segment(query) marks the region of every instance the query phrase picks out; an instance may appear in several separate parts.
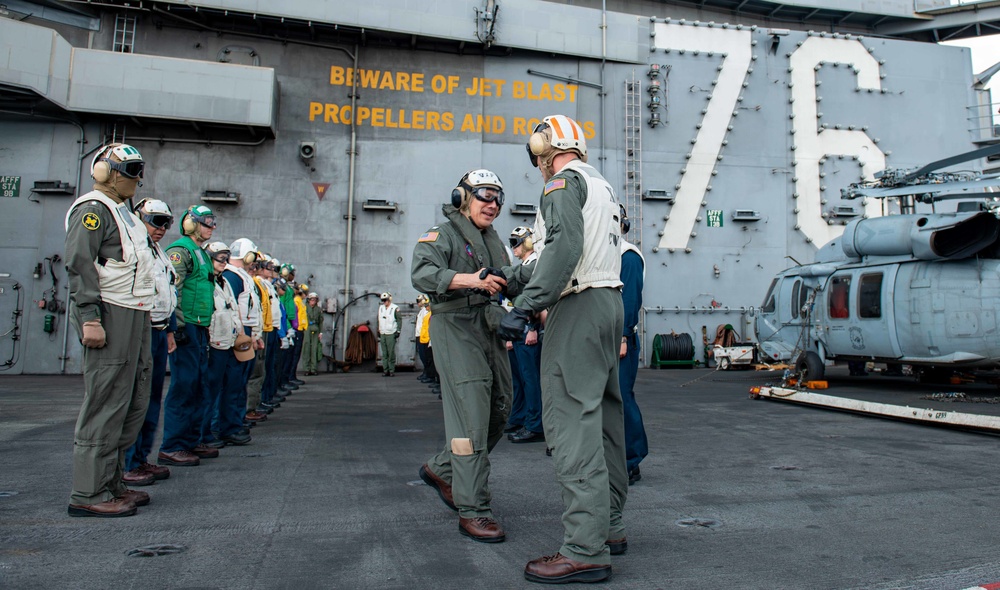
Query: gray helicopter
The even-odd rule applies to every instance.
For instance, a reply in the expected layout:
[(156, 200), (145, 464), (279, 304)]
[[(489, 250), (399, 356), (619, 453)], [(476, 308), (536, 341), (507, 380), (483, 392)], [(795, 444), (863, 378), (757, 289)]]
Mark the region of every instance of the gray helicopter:
[[(827, 362), (849, 362), (854, 375), (858, 363), (875, 362), (892, 366), (909, 364), (922, 379), (938, 381), (958, 369), (994, 369), (1000, 367), (1000, 222), (996, 188), (1000, 186), (1000, 176), (937, 171), (956, 164), (1000, 153), (1000, 146), (993, 146), (935, 162), (916, 170), (886, 169), (870, 182), (853, 184), (841, 191), (844, 198), (899, 198), (899, 214), (855, 220), (846, 225), (843, 235), (821, 247), (815, 263), (793, 267), (779, 273), (772, 282), (755, 320), (758, 354), (773, 362), (793, 362), (802, 381), (822, 380)], [(916, 213), (916, 202), (934, 203), (962, 198), (958, 211), (951, 213)]]

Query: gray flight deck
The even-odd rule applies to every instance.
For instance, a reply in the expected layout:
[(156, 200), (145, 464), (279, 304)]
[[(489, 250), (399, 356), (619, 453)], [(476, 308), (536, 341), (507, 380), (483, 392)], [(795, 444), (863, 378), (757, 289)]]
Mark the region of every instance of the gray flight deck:
[[(147, 488), (153, 502), (129, 519), (78, 519), (67, 517), (73, 428), (83, 387), (80, 376), (9, 376), (0, 379), (0, 589), (293, 588), (405, 589), (538, 588), (521, 578), (525, 561), (559, 549), (561, 499), (544, 445), (501, 443), (492, 454), (494, 509), (508, 536), (502, 545), (479, 544), (457, 534), (457, 518), (417, 476), (417, 467), (443, 443), (440, 401), (408, 373), (389, 379), (368, 371), (315, 376), (254, 432), (251, 445), (223, 449), (221, 457), (194, 468), (173, 468), (172, 478)], [(643, 480), (631, 488), (625, 513), (630, 551), (613, 559), (614, 574), (606, 588), (876, 588), (962, 589), (1000, 581), (1000, 556), (997, 552), (1000, 440), (993, 436), (935, 428), (748, 398), (748, 386), (764, 382), (760, 373), (643, 369), (636, 387), (653, 451), (642, 464)], [(930, 393), (957, 391), (986, 398), (1000, 394), (995, 385), (922, 386), (907, 378), (846, 377), (846, 370), (833, 369), (830, 394), (958, 411), (1000, 413), (1000, 406), (989, 404), (939, 404), (919, 398)], [(128, 558), (129, 549), (159, 544), (185, 545), (183, 554)]]

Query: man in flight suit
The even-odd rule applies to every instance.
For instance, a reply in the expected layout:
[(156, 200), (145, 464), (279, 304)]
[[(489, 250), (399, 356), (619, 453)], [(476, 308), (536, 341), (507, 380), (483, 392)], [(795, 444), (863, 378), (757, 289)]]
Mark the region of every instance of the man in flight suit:
[[(522, 427), (508, 435), (508, 439), (513, 443), (545, 442), (542, 424), (540, 366), (542, 343), (541, 330), (539, 324), (527, 325), (527, 331), (524, 337), (512, 342), (516, 363), (512, 363), (512, 369), (520, 372), (523, 398)], [(531, 229), (522, 226), (514, 229), (509, 237), (509, 243), (515, 256), (520, 259), (522, 265), (529, 266), (534, 264), (538, 257), (534, 249), (533, 236)]]
[(505, 533), (491, 512), (491, 494), (488, 483), (490, 464), (488, 454), (502, 437), (510, 406), (511, 378), (510, 367), (504, 344), (496, 335), (496, 328), (504, 312), (494, 296), (507, 284), (495, 269), (509, 264), (508, 255), (492, 224), (502, 208), (504, 196), (500, 179), (492, 171), (481, 169), (466, 173), (452, 193), (452, 202), (442, 208), (447, 221), (430, 229), (419, 238), (413, 252), (411, 282), (416, 290), (429, 295), (433, 320), (429, 327), (441, 379), (446, 441), (444, 448), (419, 469), (423, 481), (436, 490), (446, 505), (459, 512), (459, 532), (477, 541), (490, 543), (504, 541)]
[(122, 480), (125, 453), (135, 441), (146, 414), (150, 392), (151, 354), (150, 311), (155, 293), (154, 257), (145, 225), (132, 213), (127, 200), (134, 196), (145, 168), (141, 154), (132, 146), (118, 143), (99, 149), (91, 164), (91, 174), (95, 181), (94, 190), (78, 198), (67, 212), (65, 252), (70, 284), (71, 319), (82, 341), (85, 393), (75, 430), (73, 457), (73, 488), (68, 509), (69, 516), (119, 517), (135, 515), (137, 506), (149, 504), (148, 493), (127, 489)]
[(380, 295), (381, 304), (378, 309), (378, 323), (379, 339), (381, 347), (384, 372), (383, 376), (391, 377), (395, 374), (396, 351), (396, 343), (400, 334), (401, 322), (401, 316), (398, 306), (392, 302), (391, 293), (385, 292)]
[(200, 464), (200, 458), (213, 458), (218, 456), (219, 450), (199, 445), (202, 416), (202, 401), (207, 395), (209, 348), (208, 330), (214, 310), (214, 272), (212, 262), (202, 247), (211, 237), (216, 226), (216, 218), (210, 209), (202, 204), (188, 209), (181, 218), (182, 237), (168, 247), (167, 255), (177, 277), (177, 307), (175, 311), (177, 327), (175, 334), (176, 349), (170, 358), (171, 382), (167, 397), (164, 402), (164, 431), (157, 462), (162, 465), (179, 466), (195, 466)]
[(317, 293), (309, 292), (307, 299), (307, 329), (303, 334), (304, 338), (303, 353), (307, 375), (317, 375), (317, 365), (322, 359), (322, 343), (321, 339), (324, 318), (321, 309), (318, 305), (319, 297)]
[(501, 321), (500, 335), (508, 339), (521, 336), (527, 322), (547, 308), (546, 339), (541, 358), (544, 435), (552, 453), (565, 507), (563, 514), (564, 542), (558, 553), (530, 561), (524, 569), (527, 580), (544, 583), (591, 582), (607, 579), (611, 575), (610, 554), (625, 552), (625, 533), (621, 514), (628, 488), (624, 444), (623, 406), (618, 379), (618, 356), (623, 326), (619, 206), (610, 184), (594, 168), (586, 164), (586, 145), (582, 128), (568, 116), (556, 115), (545, 118), (535, 129), (527, 146), (531, 162), (540, 169), (545, 186), (539, 204), (538, 237), (545, 247), (522, 294), (514, 299), (514, 309)]
[(173, 216), (167, 204), (162, 201), (153, 199), (144, 199), (136, 205), (135, 212), (145, 225), (151, 241), (154, 257), (154, 276), (156, 291), (150, 313), (152, 365), (150, 398), (145, 418), (135, 442), (126, 454), (126, 473), (122, 476), (125, 483), (132, 486), (151, 485), (156, 481), (169, 478), (169, 468), (149, 463), (147, 459), (152, 449), (161, 413), (163, 392), (168, 356), (176, 347), (173, 333), (176, 328), (174, 313), (176, 302), (175, 276), (167, 257), (158, 244), (173, 223)]
[(620, 359), (619, 382), (623, 400), (627, 469), (629, 486), (641, 479), (639, 464), (648, 454), (648, 442), (640, 409), (636, 401), (634, 389), (639, 362), (640, 344), (637, 332), (640, 311), (642, 307), (642, 293), (644, 281), (644, 259), (639, 248), (635, 245), (625, 240), (624, 236), (629, 230), (631, 225), (624, 207), (620, 207), (622, 232), (621, 249), (622, 268), (621, 266), (622, 294), (624, 310), (624, 327), (619, 355)]

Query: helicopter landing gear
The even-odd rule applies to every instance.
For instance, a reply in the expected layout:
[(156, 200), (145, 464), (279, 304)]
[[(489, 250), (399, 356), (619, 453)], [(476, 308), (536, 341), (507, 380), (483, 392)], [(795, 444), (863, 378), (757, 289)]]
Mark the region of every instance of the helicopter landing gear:
[(798, 358), (795, 365), (795, 372), (800, 375), (800, 382), (803, 383), (810, 381), (821, 381), (824, 379), (825, 369), (824, 364), (816, 352), (808, 351), (804, 351)]

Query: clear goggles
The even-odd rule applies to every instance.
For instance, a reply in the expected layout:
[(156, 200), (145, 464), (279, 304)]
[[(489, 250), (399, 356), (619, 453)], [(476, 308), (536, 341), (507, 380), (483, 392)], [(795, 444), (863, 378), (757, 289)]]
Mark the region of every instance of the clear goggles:
[(504, 194), (503, 190), (498, 189), (491, 187), (481, 187), (477, 188), (473, 188), (470, 192), (479, 201), (488, 203), (495, 201), (499, 207), (504, 204)]
[(197, 222), (209, 229), (214, 229), (217, 227), (216, 218), (214, 215), (198, 216), (192, 215), (192, 218)]
[(141, 218), (146, 223), (155, 228), (159, 229), (168, 230), (172, 226), (173, 218), (171, 215), (157, 214), (142, 214)]
[(136, 160), (124, 162), (116, 162), (106, 158), (102, 158), (103, 161), (107, 162), (110, 168), (117, 171), (123, 175), (130, 178), (142, 178), (144, 171), (144, 161), (140, 160)]
[(216, 261), (222, 263), (228, 263), (230, 259), (230, 252), (226, 251), (222, 251), (220, 252), (212, 253), (211, 258)]

